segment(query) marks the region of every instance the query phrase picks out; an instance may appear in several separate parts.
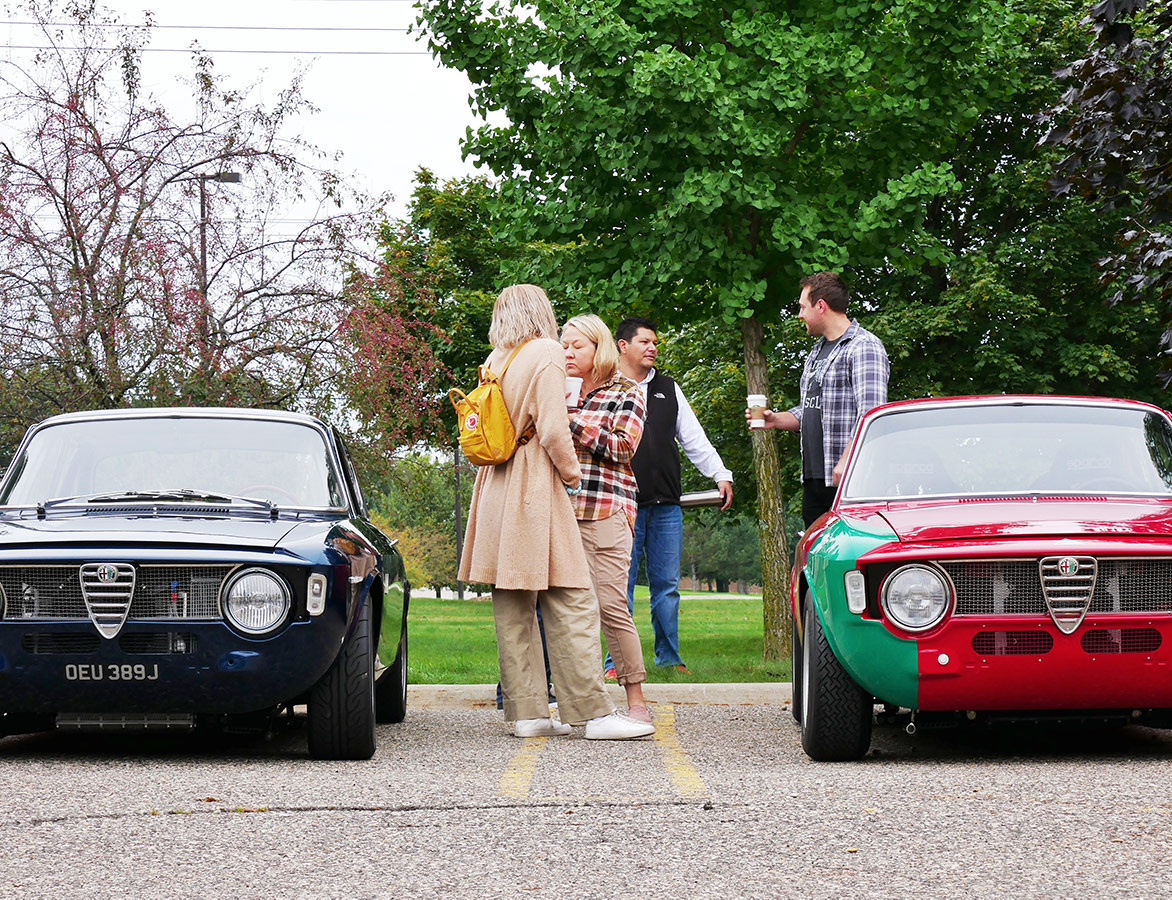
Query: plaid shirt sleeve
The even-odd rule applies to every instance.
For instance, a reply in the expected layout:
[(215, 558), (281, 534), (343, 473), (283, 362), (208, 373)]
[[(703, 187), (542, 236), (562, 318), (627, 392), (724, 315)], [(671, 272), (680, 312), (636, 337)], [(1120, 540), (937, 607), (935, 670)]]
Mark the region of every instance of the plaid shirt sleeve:
[(832, 356), (824, 374), (822, 384), (824, 475), (827, 484), (832, 483), (834, 466), (845, 452), (863, 414), (886, 401), (889, 376), (889, 362), (883, 342), (854, 322), (846, 334), (847, 338)]
[[(600, 398), (601, 404), (588, 403), (569, 426), (578, 446), (607, 461), (628, 464), (634, 455), (642, 435), (646, 413), (642, 392), (636, 388), (614, 396), (614, 391), (606, 391), (610, 398)], [(604, 404), (609, 408), (599, 409)]]
[(632, 526), (637, 512), (637, 485), (630, 464), (642, 436), (645, 417), (645, 402), (642, 392), (634, 382), (617, 374), (612, 381), (591, 393), (569, 424), (582, 470), (582, 492), (574, 497), (576, 518), (583, 520), (600, 520), (623, 510)]

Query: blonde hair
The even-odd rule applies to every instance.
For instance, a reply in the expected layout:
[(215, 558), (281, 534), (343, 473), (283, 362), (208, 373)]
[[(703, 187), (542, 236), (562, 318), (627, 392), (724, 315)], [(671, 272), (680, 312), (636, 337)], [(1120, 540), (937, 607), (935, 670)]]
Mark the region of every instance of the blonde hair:
[(540, 287), (530, 284), (515, 284), (502, 289), (495, 302), (488, 336), (490, 344), (497, 349), (510, 349), (532, 338), (545, 338), (557, 340), (558, 329), (555, 315), (548, 297)]
[(595, 344), (595, 352), (591, 378), (598, 384), (604, 383), (612, 377), (618, 366), (620, 358), (619, 352), (611, 333), (601, 318), (594, 314), (574, 316), (563, 325), (563, 337), (566, 328), (574, 328)]

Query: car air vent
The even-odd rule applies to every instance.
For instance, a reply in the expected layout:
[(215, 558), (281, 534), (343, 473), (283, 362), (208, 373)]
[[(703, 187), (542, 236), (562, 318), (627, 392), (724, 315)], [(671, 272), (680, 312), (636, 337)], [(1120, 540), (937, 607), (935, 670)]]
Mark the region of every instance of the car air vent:
[(119, 636), (119, 648), (127, 654), (146, 655), (162, 655), (189, 654), (198, 650), (198, 641), (196, 635), (191, 633), (127, 633)]
[(173, 502), (155, 505), (145, 503), (133, 506), (118, 506), (104, 505), (87, 507), (84, 512), (88, 516), (131, 515), (144, 515), (201, 516), (205, 515), (222, 516), (228, 509), (227, 505), (216, 506), (196, 506), (177, 504)]
[(55, 655), (88, 654), (97, 651), (100, 639), (97, 634), (73, 633), (26, 633), (21, 639), (21, 648), (28, 653), (38, 655)]
[(1159, 649), (1162, 644), (1162, 636), (1156, 628), (1125, 628), (1123, 629), (1089, 629), (1081, 635), (1081, 645), (1083, 650), (1089, 654), (1151, 653)]
[(974, 635), (971, 642), (973, 650), (983, 656), (1040, 655), (1048, 653), (1053, 647), (1054, 639), (1049, 633), (1037, 629), (1033, 630), (1003, 631), (984, 631)]

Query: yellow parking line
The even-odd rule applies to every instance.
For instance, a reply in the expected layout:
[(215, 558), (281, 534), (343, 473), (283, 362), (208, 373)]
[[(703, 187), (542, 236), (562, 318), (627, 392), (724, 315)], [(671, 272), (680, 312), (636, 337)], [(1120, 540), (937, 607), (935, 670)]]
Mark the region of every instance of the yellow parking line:
[[(660, 751), (664, 767), (668, 775), (673, 793), (685, 799), (707, 799), (710, 795), (706, 786), (682, 746), (675, 728), (675, 711), (673, 705), (656, 706), (653, 713), (656, 730), (654, 739)], [(510, 760), (499, 781), (499, 791), (504, 797), (521, 800), (535, 799), (529, 796), (538, 760), (548, 741), (547, 737), (523, 738), (520, 748)], [(657, 798), (613, 797), (590, 797), (580, 796), (575, 798), (560, 798), (567, 802), (591, 800), (634, 802), (647, 802)], [(557, 802), (559, 797), (538, 798), (548, 802)]]
[(654, 737), (662, 752), (665, 768), (670, 778), (672, 786), (676, 793), (685, 798), (692, 799), (707, 798), (709, 794), (705, 784), (681, 745), (675, 727), (675, 717), (674, 706), (664, 705), (655, 707), (653, 716), (656, 730)]
[(501, 777), (498, 788), (503, 796), (515, 799), (528, 799), (538, 758), (548, 741), (548, 737), (523, 738), (521, 749), (513, 756)]

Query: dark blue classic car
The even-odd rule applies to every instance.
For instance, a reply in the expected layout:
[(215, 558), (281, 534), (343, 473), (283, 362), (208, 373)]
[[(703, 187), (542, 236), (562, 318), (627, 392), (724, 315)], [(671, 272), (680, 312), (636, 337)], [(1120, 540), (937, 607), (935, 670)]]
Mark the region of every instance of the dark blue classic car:
[(310, 416), (253, 410), (187, 408), (105, 411), (55, 416), (29, 429), (0, 484), (0, 736), (54, 728), (92, 730), (223, 728), (230, 731), (267, 730), (279, 714), (307, 707), (309, 755), (326, 759), (366, 759), (375, 752), (375, 722), (400, 722), (405, 715), (407, 690), (407, 611), (410, 593), (401, 556), (392, 542), (370, 523), (346, 447), (337, 432)]

